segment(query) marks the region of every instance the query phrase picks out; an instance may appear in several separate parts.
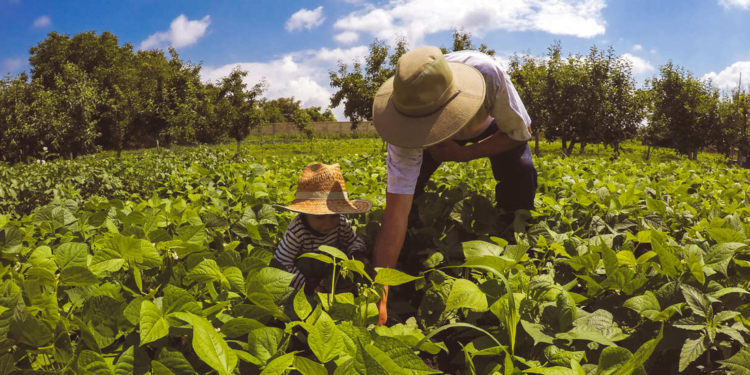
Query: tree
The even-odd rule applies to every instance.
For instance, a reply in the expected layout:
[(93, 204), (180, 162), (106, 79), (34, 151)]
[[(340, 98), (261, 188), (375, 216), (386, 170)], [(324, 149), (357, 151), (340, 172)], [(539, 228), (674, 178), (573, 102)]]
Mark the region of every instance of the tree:
[(711, 144), (707, 135), (715, 129), (719, 121), (718, 102), (719, 97), (710, 82), (697, 78), (689, 71), (671, 61), (660, 67), (660, 74), (647, 81), (647, 87), (651, 89), (650, 118), (650, 134), (661, 136), (655, 140), (656, 144), (676, 149), (680, 153), (687, 155), (694, 159), (697, 155), (698, 150)]
[(335, 122), (336, 120), (330, 108), (326, 109), (326, 111), (321, 113), (322, 109), (321, 107), (310, 107), (305, 110), (311, 118), (311, 121), (316, 122)]
[(546, 84), (547, 68), (543, 59), (534, 57), (527, 53), (522, 56), (515, 54), (511, 57), (508, 73), (532, 121), (531, 128), (531, 133), (535, 140), (535, 154), (539, 157), (539, 141), (540, 135), (549, 124), (549, 113), (545, 105), (544, 86)]
[[(453, 31), (453, 46), (451, 50), (453, 52), (465, 50), (477, 50), (486, 54), (494, 57), (496, 53), (495, 50), (489, 49), (486, 45), (482, 44), (477, 47), (473, 44), (472, 39), (471, 33), (467, 31), (463, 28), (455, 28)], [(441, 47), (441, 51), (445, 54), (450, 53), (445, 47)]]
[(338, 89), (331, 98), (330, 108), (334, 108), (343, 103), (344, 107), (344, 114), (351, 122), (351, 127), (354, 131), (360, 122), (372, 120), (372, 103), (377, 91), (386, 80), (395, 74), (398, 59), (408, 50), (408, 42), (401, 36), (397, 41), (393, 54), (389, 57), (388, 53), (389, 47), (386, 43), (376, 39), (370, 46), (370, 51), (364, 66), (356, 59), (352, 64), (352, 72), (347, 65), (339, 60), (337, 72), (333, 71), (329, 72), (331, 87)]
[(237, 67), (228, 76), (221, 79), (219, 85), (220, 89), (218, 95), (220, 101), (218, 105), (218, 110), (220, 121), (224, 124), (227, 134), (236, 141), (237, 147), (237, 158), (241, 153), (241, 143), (249, 134), (252, 129), (260, 125), (264, 120), (256, 99), (267, 89), (267, 82), (263, 80), (255, 85), (249, 90), (244, 80), (248, 73)]
[(314, 134), (313, 130), (310, 125), (311, 119), (310, 115), (304, 110), (299, 110), (294, 113), (292, 117), (293, 121), (297, 128), (301, 133), (307, 137), (310, 142), (310, 152), (313, 153), (313, 138)]

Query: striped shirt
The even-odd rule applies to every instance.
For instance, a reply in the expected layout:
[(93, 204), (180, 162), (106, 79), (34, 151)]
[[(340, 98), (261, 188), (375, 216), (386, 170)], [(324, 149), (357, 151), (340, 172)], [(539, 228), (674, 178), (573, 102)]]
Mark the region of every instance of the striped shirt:
[(277, 260), (291, 273), (296, 275), (290, 285), (296, 289), (300, 289), (306, 280), (294, 263), (295, 259), (304, 252), (315, 252), (321, 246), (325, 245), (334, 247), (346, 252), (350, 256), (364, 253), (366, 249), (363, 239), (356, 235), (345, 215), (340, 215), (340, 221), (338, 227), (327, 234), (321, 234), (312, 229), (303, 218), (303, 215), (297, 215), (289, 225), (274, 255)]

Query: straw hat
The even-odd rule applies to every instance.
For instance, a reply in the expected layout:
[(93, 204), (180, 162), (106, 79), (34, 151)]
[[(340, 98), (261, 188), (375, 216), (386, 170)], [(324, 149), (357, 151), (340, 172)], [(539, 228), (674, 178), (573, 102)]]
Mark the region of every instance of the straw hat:
[(396, 146), (407, 148), (420, 148), (436, 144), (452, 137), (471, 121), (483, 105), (486, 87), (483, 76), (476, 68), (466, 64), (446, 61), (439, 48), (427, 46), (406, 52), (398, 61), (395, 76), (387, 80), (379, 89), (373, 102), (373, 113), (374, 125), (383, 140)]
[(341, 173), (339, 164), (328, 165), (320, 163), (308, 165), (303, 171), (299, 179), (295, 200), (289, 206), (274, 205), (274, 207), (300, 213), (316, 215), (343, 214), (358, 214), (368, 212), (372, 207), (372, 203), (367, 200), (356, 200), (350, 201), (346, 192), (344, 179)]

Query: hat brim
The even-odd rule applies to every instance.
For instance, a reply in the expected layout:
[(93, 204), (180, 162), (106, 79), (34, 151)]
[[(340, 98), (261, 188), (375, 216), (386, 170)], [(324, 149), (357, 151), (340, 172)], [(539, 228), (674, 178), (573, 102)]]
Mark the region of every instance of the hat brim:
[(405, 148), (420, 148), (429, 146), (439, 143), (452, 137), (462, 129), (476, 114), (484, 103), (486, 87), (482, 74), (475, 68), (466, 64), (454, 62), (448, 62), (453, 74), (453, 81), (456, 88), (460, 93), (439, 110), (426, 116), (419, 117), (403, 115), (396, 108), (393, 101), (393, 77), (387, 80), (380, 88), (374, 99), (373, 108), (374, 125), (381, 138), (391, 144)]
[(298, 200), (293, 201), (289, 206), (277, 205), (273, 205), (273, 207), (299, 213), (314, 215), (347, 214), (360, 214), (368, 212), (372, 207), (372, 203), (368, 200), (351, 200), (339, 199), (317, 200)]

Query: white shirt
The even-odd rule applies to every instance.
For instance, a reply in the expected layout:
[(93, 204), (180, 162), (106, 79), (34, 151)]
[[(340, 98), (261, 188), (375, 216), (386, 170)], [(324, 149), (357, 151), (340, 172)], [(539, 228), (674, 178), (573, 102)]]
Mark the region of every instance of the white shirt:
[[(493, 58), (481, 52), (467, 50), (445, 54), (446, 61), (460, 62), (474, 67), (483, 75), (486, 86), (485, 106), (489, 109), (490, 116), (475, 134), (467, 135), (466, 140), (477, 136), (484, 132), (494, 119), (497, 123), (499, 130), (507, 134), (513, 139), (519, 141), (528, 141), (531, 137), (529, 130), (531, 121), (523, 104), (509, 77)], [(422, 161), (424, 148), (407, 149), (389, 144), (387, 151), (387, 169), (388, 175), (387, 192), (398, 194), (413, 194), (415, 189)]]

